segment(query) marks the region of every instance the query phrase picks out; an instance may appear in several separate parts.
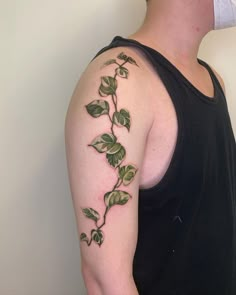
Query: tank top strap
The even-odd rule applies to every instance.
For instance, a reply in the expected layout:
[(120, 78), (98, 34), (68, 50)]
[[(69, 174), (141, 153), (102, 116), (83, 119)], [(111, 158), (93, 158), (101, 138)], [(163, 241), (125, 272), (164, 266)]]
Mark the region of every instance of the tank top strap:
[[(134, 47), (139, 49), (144, 53), (155, 69), (157, 68), (157, 63), (159, 63), (168, 68), (169, 64), (167, 59), (157, 51), (133, 39), (127, 39), (120, 36), (115, 36), (109, 45), (106, 46), (99, 51), (98, 52), (92, 60), (93, 60), (100, 55), (110, 49), (112, 49), (118, 47)], [(170, 66), (169, 69), (171, 71), (173, 70)], [(154, 56), (153, 52), (154, 54), (155, 52), (155, 58)]]
[(215, 84), (223, 95), (225, 98), (225, 94), (223, 89), (220, 83), (218, 78), (217, 77), (215, 73), (209, 64), (202, 60), (198, 58), (198, 62), (203, 66), (206, 68), (212, 79), (213, 83), (215, 83)]
[[(177, 109), (178, 109), (174, 98), (178, 92), (176, 88), (180, 86), (176, 82), (176, 76), (178, 76), (178, 72), (164, 56), (157, 51), (135, 40), (131, 39), (126, 39), (120, 36), (115, 36), (109, 45), (104, 47), (98, 52), (92, 60), (101, 54), (110, 49), (118, 47), (134, 47), (139, 49), (145, 55), (147, 59), (152, 65), (165, 87)], [(173, 78), (174, 80), (170, 79)]]
[[(140, 49), (145, 55), (156, 71), (163, 83), (167, 89), (171, 97), (174, 95), (175, 97), (175, 93), (170, 93), (171, 89), (175, 88), (175, 84), (172, 79), (173, 77), (175, 81), (178, 80), (178, 86), (183, 85), (182, 82), (190, 88), (199, 96), (204, 96), (198, 89), (194, 87), (191, 83), (166, 57), (156, 50), (141, 43), (136, 40), (132, 39), (127, 39), (120, 36), (115, 36), (109, 45), (103, 48), (95, 55), (94, 59), (99, 55), (110, 49), (118, 47), (134, 47)], [(211, 100), (213, 103), (217, 101), (218, 97), (223, 97), (224, 102), (226, 102), (225, 94), (219, 81), (211, 67), (204, 61), (200, 59), (198, 59), (199, 64), (206, 68), (211, 78), (214, 88), (215, 95), (216, 100)]]

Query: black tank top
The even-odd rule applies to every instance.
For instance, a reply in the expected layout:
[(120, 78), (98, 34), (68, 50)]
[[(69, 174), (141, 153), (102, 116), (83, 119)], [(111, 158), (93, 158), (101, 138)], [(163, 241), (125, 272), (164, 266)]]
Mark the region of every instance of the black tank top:
[(178, 133), (176, 147), (170, 164), (162, 180), (151, 188), (139, 190), (139, 220), (138, 241), (133, 264), (133, 275), (140, 295), (236, 295), (236, 275), (235, 270), (236, 254), (236, 145), (225, 98), (224, 93), (214, 73), (206, 63), (201, 60), (197, 61), (209, 71), (214, 87), (214, 99), (204, 95), (187, 80), (176, 67), (157, 51), (134, 40), (124, 38), (117, 36), (112, 40), (111, 44), (101, 50), (96, 56), (111, 48), (130, 46), (137, 48), (144, 53), (146, 57), (152, 64), (167, 90), (174, 105), (178, 121)]

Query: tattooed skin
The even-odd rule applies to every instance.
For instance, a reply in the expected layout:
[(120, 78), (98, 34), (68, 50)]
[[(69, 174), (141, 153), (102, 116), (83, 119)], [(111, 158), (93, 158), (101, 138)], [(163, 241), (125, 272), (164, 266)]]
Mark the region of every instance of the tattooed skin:
[[(109, 59), (103, 66), (116, 65), (114, 76), (105, 76), (101, 77), (101, 83), (98, 92), (101, 98), (105, 98), (108, 100), (102, 99), (94, 100), (85, 106), (87, 113), (94, 118), (98, 118), (105, 115), (108, 116), (111, 124), (111, 133), (105, 133), (96, 137), (88, 146), (94, 148), (99, 153), (104, 153), (108, 163), (111, 167), (117, 171), (117, 181), (111, 191), (109, 191), (104, 195), (105, 211), (103, 215), (103, 220), (101, 220), (100, 214), (92, 208), (83, 208), (82, 211), (86, 218), (90, 219), (95, 223), (95, 227), (91, 229), (90, 236), (84, 233), (80, 234), (80, 240), (87, 243), (89, 247), (93, 242), (100, 246), (103, 244), (104, 236), (102, 229), (106, 223), (106, 217), (112, 206), (119, 205), (124, 205), (130, 200), (131, 196), (128, 192), (117, 189), (122, 185), (126, 187), (133, 181), (137, 172), (137, 168), (133, 164), (122, 165), (126, 155), (125, 147), (118, 141), (114, 131), (114, 126), (124, 127), (130, 132), (131, 120), (129, 111), (125, 109), (118, 109), (118, 99), (117, 95), (118, 81), (119, 78), (128, 79), (129, 75), (129, 70), (124, 66), (127, 64), (138, 66), (134, 59), (126, 55), (122, 52), (117, 57), (117, 59)], [(112, 103), (114, 107), (114, 112), (111, 114), (110, 106)]]

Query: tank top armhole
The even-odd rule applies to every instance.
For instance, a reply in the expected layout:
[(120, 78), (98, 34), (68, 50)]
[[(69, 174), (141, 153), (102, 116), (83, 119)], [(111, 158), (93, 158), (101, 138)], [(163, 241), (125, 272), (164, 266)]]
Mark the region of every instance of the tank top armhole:
[(184, 129), (185, 131), (184, 124), (184, 118), (181, 110), (181, 106), (179, 104), (179, 100), (173, 98), (174, 95), (175, 97), (174, 88), (172, 92), (168, 89), (166, 84), (161, 77), (160, 77), (163, 84), (170, 98), (173, 105), (176, 116), (177, 122), (177, 136), (176, 141), (172, 155), (168, 166), (164, 174), (160, 180), (159, 182), (148, 188), (138, 188), (141, 193), (148, 193), (152, 194), (153, 191), (158, 192), (159, 192), (163, 190), (169, 185), (179, 166), (178, 164), (181, 159), (182, 159), (184, 142)]
[(204, 61), (198, 58), (199, 63), (206, 68), (211, 76), (211, 77), (218, 87), (218, 88), (223, 95), (226, 101), (225, 93), (220, 82), (210, 65)]

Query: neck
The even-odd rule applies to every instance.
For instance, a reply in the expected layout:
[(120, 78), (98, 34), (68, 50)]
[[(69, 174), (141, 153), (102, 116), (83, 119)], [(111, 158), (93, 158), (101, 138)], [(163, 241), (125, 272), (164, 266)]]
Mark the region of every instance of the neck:
[(158, 1), (153, 0), (149, 0), (146, 17), (144, 22), (140, 29), (129, 38), (135, 39), (155, 49), (164, 55), (173, 62), (175, 63), (184, 65), (197, 64), (197, 56), (201, 42), (204, 37), (213, 27), (214, 16), (213, 1), (209, 0), (191, 1), (193, 0), (162, 0)]

